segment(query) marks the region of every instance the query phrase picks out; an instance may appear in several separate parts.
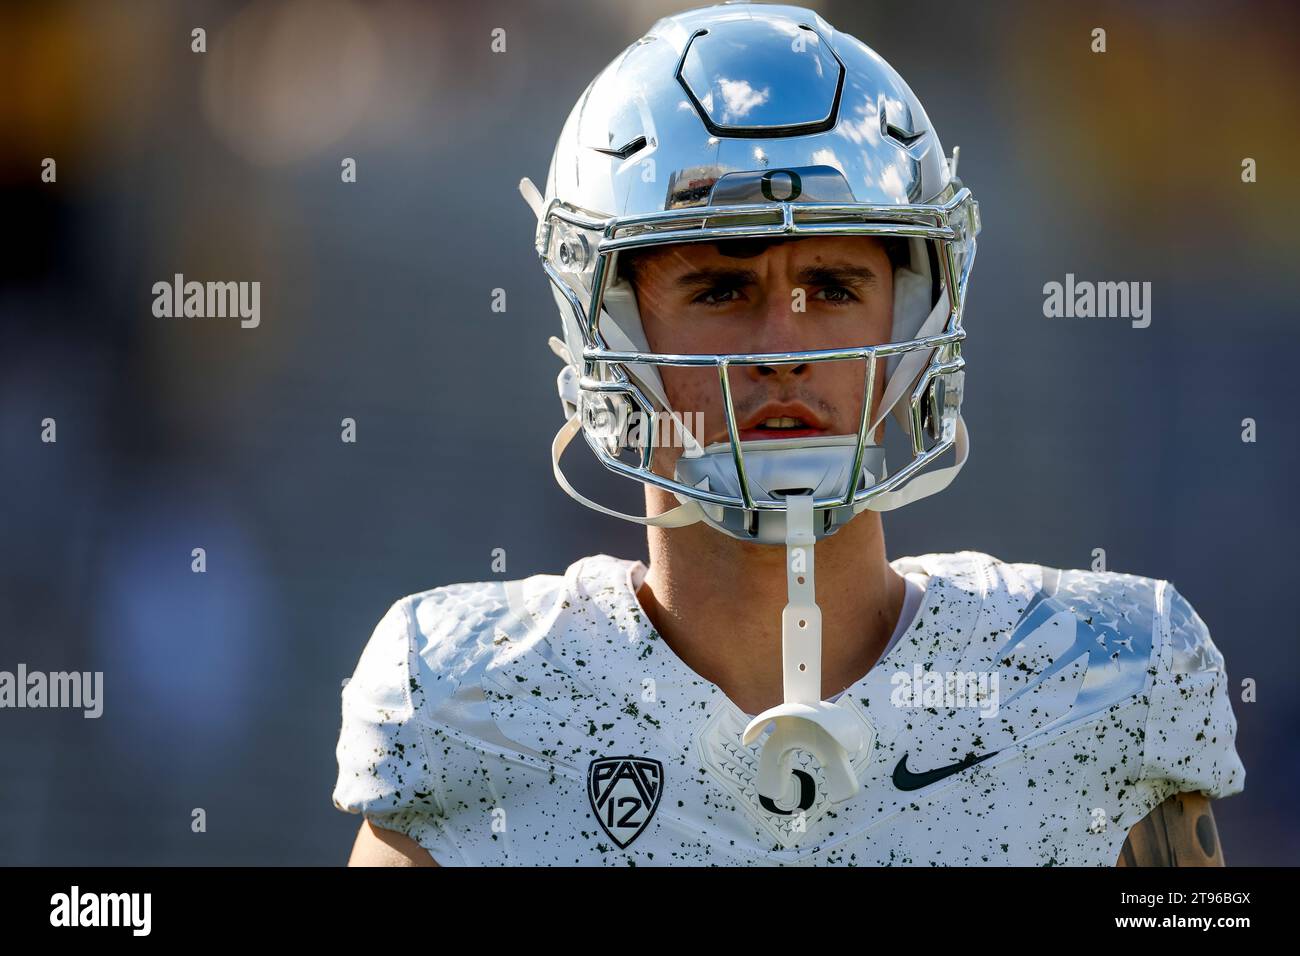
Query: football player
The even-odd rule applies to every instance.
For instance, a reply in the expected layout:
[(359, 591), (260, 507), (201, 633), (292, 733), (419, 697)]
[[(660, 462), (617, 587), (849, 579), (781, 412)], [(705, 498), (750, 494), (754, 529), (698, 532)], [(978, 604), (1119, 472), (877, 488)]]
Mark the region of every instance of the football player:
[[(1167, 580), (1005, 562), (977, 551), (887, 559), (880, 514), (943, 490), (965, 463), (970, 441), (961, 415), (963, 314), (980, 228), (979, 207), (912, 90), (875, 52), (805, 8), (727, 3), (664, 18), (589, 84), (562, 130), (543, 191), (524, 179), (520, 189), (537, 216), (536, 247), (561, 317), (559, 394), (567, 417), (551, 448), (561, 487), (585, 506), (647, 525), (651, 563), (596, 554), (555, 575), (441, 587), (397, 601), (376, 628), (344, 693), (335, 805), (365, 816), (351, 862), (438, 865), (1078, 865), (1222, 863), (1208, 798), (1239, 793), (1244, 783), (1223, 661), (1199, 615)], [(559, 469), (565, 446), (578, 434), (607, 469), (645, 484), (647, 516), (621, 514), (581, 495)], [(885, 465), (889, 421), (898, 426), (901, 467)]]

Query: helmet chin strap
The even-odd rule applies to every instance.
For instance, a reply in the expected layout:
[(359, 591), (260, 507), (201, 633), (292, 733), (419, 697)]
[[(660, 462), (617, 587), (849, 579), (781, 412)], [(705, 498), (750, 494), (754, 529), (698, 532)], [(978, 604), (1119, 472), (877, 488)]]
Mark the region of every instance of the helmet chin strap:
[(575, 414), (566, 420), (553, 439), (551, 453), (554, 476), (561, 487), (572, 499), (587, 507), (604, 514), (648, 526), (663, 527), (681, 527), (701, 521), (704, 516), (699, 502), (688, 498), (682, 504), (658, 515), (650, 516), (632, 515), (606, 507), (584, 496), (571, 485), (560, 466), (560, 459), (566, 447), (581, 429), (581, 415)]
[(745, 728), (742, 740), (747, 746), (759, 738), (767, 724), (775, 725), (770, 736), (762, 745), (757, 780), (759, 794), (789, 806), (798, 801), (792, 766), (794, 750), (804, 750), (816, 757), (826, 777), (828, 799), (835, 803), (847, 800), (859, 793), (860, 785), (851, 760), (867, 746), (862, 723), (844, 707), (821, 699), (821, 613), (815, 599), (813, 550), (815, 545), (813, 499), (811, 495), (787, 496), (786, 537), (788, 602), (782, 613), (782, 642), (784, 702), (759, 714)]

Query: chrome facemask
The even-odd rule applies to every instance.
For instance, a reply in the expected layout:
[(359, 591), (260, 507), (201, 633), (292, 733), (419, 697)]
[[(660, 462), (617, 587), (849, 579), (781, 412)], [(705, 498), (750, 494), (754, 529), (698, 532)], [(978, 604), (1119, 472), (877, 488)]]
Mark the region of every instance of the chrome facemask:
[[(867, 507), (885, 511), (939, 490), (939, 482), (916, 484), (914, 478), (965, 437), (959, 417), (963, 374), (961, 313), (973, 258), (978, 209), (968, 189), (953, 187), (944, 203), (903, 206), (848, 202), (824, 203), (779, 201), (704, 207), (632, 217), (591, 218), (553, 198), (544, 213), (543, 266), (581, 339), (580, 352), (559, 384), (568, 409), (579, 415), (588, 444), (606, 468), (698, 503), (702, 519), (733, 537), (776, 544), (784, 541), (785, 496), (794, 490), (813, 493), (817, 538), (830, 534)], [(859, 348), (764, 353), (666, 354), (635, 347), (613, 348), (605, 335), (608, 324), (624, 345), (635, 346), (635, 339), (611, 313), (629, 313), (628, 293), (614, 310), (606, 299), (617, 253), (671, 243), (755, 237), (797, 237), (808, 235), (870, 235), (936, 242), (941, 294), (918, 325), (919, 337)], [(747, 365), (783, 365), (848, 360), (862, 361), (864, 398), (857, 436), (740, 442), (728, 370)], [(700, 366), (716, 368), (730, 441), (700, 449), (670, 405), (655, 368), (662, 366)], [(686, 449), (671, 480), (653, 470), (657, 442), (629, 437), (622, 423), (660, 420), (667, 413), (681, 429)], [(891, 476), (884, 464), (883, 447), (868, 441), (891, 410), (909, 436), (913, 460)], [(882, 401), (873, 409), (877, 359), (886, 359), (891, 377)], [(795, 176), (833, 184), (839, 174), (826, 169), (787, 170)], [(736, 192), (737, 179), (749, 179), (763, 189), (766, 174), (730, 174), (719, 182)], [(585, 302), (570, 282), (589, 273), (591, 295)], [(896, 299), (905, 294), (906, 281), (896, 281)], [(558, 354), (573, 358), (567, 342)], [(632, 462), (621, 453), (631, 449), (637, 454)]]

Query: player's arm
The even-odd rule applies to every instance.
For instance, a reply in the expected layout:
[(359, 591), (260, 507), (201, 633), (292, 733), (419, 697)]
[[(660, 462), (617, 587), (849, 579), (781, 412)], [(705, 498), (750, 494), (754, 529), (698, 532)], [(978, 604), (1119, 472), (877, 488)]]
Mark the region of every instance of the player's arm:
[(352, 867), (373, 866), (404, 867), (435, 867), (440, 866), (423, 847), (406, 835), (374, 826), (367, 820), (363, 820), (356, 839), (348, 865)]
[(1182, 867), (1225, 866), (1208, 796), (1198, 792), (1172, 794), (1130, 830), (1117, 861), (1116, 866), (1177, 866)]

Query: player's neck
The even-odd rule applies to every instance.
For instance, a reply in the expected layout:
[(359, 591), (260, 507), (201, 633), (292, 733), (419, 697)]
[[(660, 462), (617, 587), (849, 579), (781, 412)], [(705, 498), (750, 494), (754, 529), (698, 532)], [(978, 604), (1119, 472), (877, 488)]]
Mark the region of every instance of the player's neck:
[[(719, 686), (736, 705), (752, 715), (783, 700), (781, 662), (781, 612), (788, 600), (784, 547), (744, 543), (699, 523), (678, 529), (649, 528), (650, 569), (637, 596), (648, 617), (673, 651), (693, 670)], [(879, 514), (869, 510), (815, 546), (815, 582), (823, 625), (822, 675), (824, 697), (829, 697), (863, 676), (879, 657), (894, 630), (904, 602), (905, 582), (888, 564)]]

